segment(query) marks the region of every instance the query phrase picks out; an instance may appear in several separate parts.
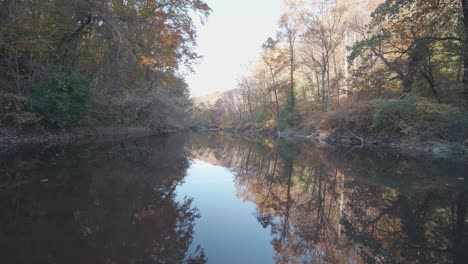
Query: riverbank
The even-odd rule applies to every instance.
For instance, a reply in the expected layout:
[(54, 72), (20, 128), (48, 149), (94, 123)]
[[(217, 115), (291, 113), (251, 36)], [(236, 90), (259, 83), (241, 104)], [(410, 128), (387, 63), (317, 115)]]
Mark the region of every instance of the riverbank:
[(419, 142), (415, 139), (380, 138), (378, 137), (358, 137), (349, 133), (348, 131), (310, 131), (287, 129), (279, 133), (280, 137), (278, 137), (278, 133), (274, 131), (265, 132), (264, 130), (255, 132), (251, 130), (241, 135), (252, 138), (263, 137), (280, 139), (285, 141), (311, 143), (320, 145), (326, 148), (340, 149), (350, 153), (352, 150), (361, 149), (380, 152), (390, 152), (395, 154), (396, 156), (403, 155), (414, 157), (420, 157), (432, 159), (436, 159), (451, 160), (468, 164), (468, 148), (460, 144), (433, 140), (431, 141)]
[(464, 109), (431, 101), (424, 98), (409, 98), (411, 99), (379, 100), (353, 103), (343, 107), (339, 110), (315, 114), (311, 117), (303, 119), (301, 123), (294, 128), (284, 128), (280, 129), (249, 123), (237, 130), (248, 136), (270, 136), (287, 140), (298, 140), (309, 141), (327, 145), (377, 148), (381, 147), (396, 149), (402, 152), (422, 153), (426, 155), (443, 158), (454, 158), (468, 161), (468, 113)]
[(40, 127), (39, 129), (19, 130), (4, 128), (0, 128), (0, 146), (5, 146), (15, 144), (26, 144), (49, 143), (70, 143), (83, 140), (92, 140), (105, 138), (120, 139), (135, 137), (140, 137), (154, 135), (164, 133), (160, 131), (141, 127), (109, 127), (95, 128), (89, 127), (71, 128), (57, 129)]
[(130, 137), (137, 137), (158, 134), (166, 132), (161, 130), (144, 127), (94, 127), (91, 125), (70, 125), (60, 128), (57, 124), (53, 124), (47, 121), (37, 113), (31, 111), (30, 101), (27, 98), (10, 94), (4, 94), (0, 93), (0, 146), (15, 144), (31, 144), (48, 142), (65, 143), (88, 139), (90, 140), (104, 138), (111, 138), (122, 139)]
[(410, 139), (386, 138), (382, 138), (374, 136), (364, 137), (359, 137), (346, 130), (322, 131), (321, 130), (311, 131), (288, 129), (279, 132), (273, 131), (250, 131), (241, 133), (245, 136), (250, 137), (272, 137), (288, 141), (297, 141), (308, 142), (333, 147), (341, 147), (362, 148), (377, 151), (389, 151), (406, 154), (412, 156), (423, 156), (435, 158), (450, 159), (454, 159), (468, 163), (468, 148), (460, 144), (450, 142), (438, 141), (434, 140), (430, 141), (420, 142), (414, 138)]

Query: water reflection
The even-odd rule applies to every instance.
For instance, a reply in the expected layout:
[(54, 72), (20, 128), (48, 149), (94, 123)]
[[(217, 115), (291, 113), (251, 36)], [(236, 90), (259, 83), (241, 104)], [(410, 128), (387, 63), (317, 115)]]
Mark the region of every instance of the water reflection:
[(275, 251), (275, 263), (414, 263), (465, 263), (467, 259), (466, 194), (465, 168), (460, 164), (404, 158), (397, 154), (384, 153), (379, 156), (359, 150), (354, 151), (301, 148), (297, 145), (284, 143), (276, 144), (267, 140), (259, 142), (212, 136), (193, 138), (191, 147), (193, 156), (213, 163), (233, 168), (239, 196), (256, 204), (258, 222), (264, 227), (271, 227), (271, 244)]
[(200, 215), (191, 205), (192, 201), (188, 199), (177, 203), (174, 198), (176, 185), (184, 178), (189, 162), (181, 138), (167, 138), (89, 146), (77, 146), (66, 149), (59, 147), (48, 149), (41, 153), (25, 150), (1, 159), (0, 217), (1, 227), (0, 253), (3, 263), (206, 263), (206, 258), (201, 248), (187, 252), (192, 241), (194, 221)]
[[(466, 167), (456, 163), (410, 158), (391, 153), (367, 152), (361, 149), (335, 150), (269, 140), (252, 141), (227, 135), (209, 134), (197, 134), (143, 139), (124, 142), (62, 147), (22, 149), (0, 153), (0, 254), (3, 263), (210, 263), (210, 254), (222, 253), (203, 251), (204, 244), (223, 244), (223, 241), (194, 241), (196, 225), (204, 222), (204, 213), (196, 208), (197, 200), (177, 197), (177, 192), (190, 174), (191, 159), (197, 159), (215, 165), (232, 169), (233, 183), (238, 199), (229, 203), (253, 202), (255, 215), (242, 216), (243, 221), (228, 221), (230, 226), (242, 222), (242, 226), (231, 229), (265, 229), (270, 235), (248, 239), (266, 239), (275, 253), (270, 263), (465, 263), (468, 258), (468, 239), (466, 201)], [(235, 254), (246, 254), (239, 245), (229, 244)], [(223, 228), (232, 228), (224, 223), (217, 223)], [(254, 217), (254, 221), (246, 221), (247, 217)], [(210, 217), (216, 216), (216, 212), (210, 212)], [(211, 259), (222, 259), (222, 255)]]

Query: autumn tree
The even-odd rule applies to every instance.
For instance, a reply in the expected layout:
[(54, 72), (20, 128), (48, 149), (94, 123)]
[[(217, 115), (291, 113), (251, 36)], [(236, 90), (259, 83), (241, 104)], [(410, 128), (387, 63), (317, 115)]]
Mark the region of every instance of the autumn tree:
[[(401, 84), (401, 94), (407, 94), (414, 91), (414, 84), (417, 77), (421, 76), (427, 81), (428, 85), (434, 96), (439, 100), (441, 91), (434, 79), (434, 56), (442, 52), (453, 59), (459, 56), (458, 47), (462, 39), (456, 35), (457, 29), (458, 17), (453, 15), (457, 13), (458, 4), (454, 1), (422, 0), (415, 0), (411, 1), (386, 1), (376, 8), (372, 14), (372, 20), (367, 32), (363, 32), (364, 39), (354, 44), (350, 59), (353, 60), (366, 52), (380, 59), (385, 66), (394, 74)], [(450, 60), (440, 61), (440, 67), (453, 67), (449, 62)]]
[(303, 8), (303, 2), (295, 0), (283, 0), (284, 7), (284, 11), (280, 18), (279, 23), (279, 30), (278, 34), (279, 38), (283, 40), (286, 44), (286, 48), (288, 53), (289, 61), (290, 74), (289, 93), (289, 103), (292, 109), (296, 108), (295, 107), (295, 90), (294, 74), (297, 66), (295, 50), (297, 41), (301, 33), (303, 24), (302, 21), (304, 17)]
[[(193, 50), (196, 43), (196, 30), (194, 19), (200, 19), (203, 23), (211, 11), (207, 4), (199, 0), (182, 0), (153, 1), (147, 0), (123, 1), (105, 1), (87, 0), (71, 1), (57, 0), (35, 1), (8, 1), (0, 1), (0, 71), (3, 75), (0, 79), (2, 90), (20, 95), (30, 96), (32, 87), (38, 84), (50, 83), (56, 66), (67, 67), (89, 79), (89, 104), (82, 106), (91, 108), (90, 115), (93, 122), (105, 125), (120, 125), (151, 124), (150, 115), (142, 115), (146, 111), (153, 111), (155, 118), (175, 105), (174, 112), (184, 114), (189, 103), (187, 85), (182, 85), (180, 72), (190, 70), (199, 57)], [(48, 89), (60, 93), (59, 86)], [(41, 98), (45, 93), (35, 93)], [(171, 101), (180, 103), (164, 105)], [(165, 118), (163, 126), (168, 125)]]

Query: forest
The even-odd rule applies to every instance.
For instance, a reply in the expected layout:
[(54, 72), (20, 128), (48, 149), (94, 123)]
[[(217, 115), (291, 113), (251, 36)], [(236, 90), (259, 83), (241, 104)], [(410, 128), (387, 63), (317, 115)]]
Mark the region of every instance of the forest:
[[(468, 263), (468, 173), (468, 0), (16, 0), (0, 0), (0, 263), (178, 263), (185, 264), (226, 263)], [(250, 51), (255, 58), (240, 75), (232, 70), (242, 66), (233, 57), (248, 58)], [(223, 55), (217, 56), (214, 67), (199, 67), (210, 56), (206, 44)], [(272, 27), (253, 38), (257, 28), (250, 23), (251, 15)], [(232, 77), (232, 87), (218, 87), (218, 79), (226, 79), (226, 73)], [(233, 38), (215, 34), (204, 29), (214, 26)], [(214, 20), (227, 12), (228, 20)], [(192, 76), (203, 79), (201, 83), (193, 82)], [(255, 49), (242, 43), (251, 41)], [(205, 80), (205, 69), (212, 69)]]
[(117, 1), (75, 0), (2, 0), (0, 5), (0, 119), (2, 136), (16, 138), (26, 131), (46, 131), (79, 128), (117, 128), (147, 129), (156, 133), (167, 131), (212, 127), (249, 134), (285, 135), (297, 132), (304, 136), (321, 138), (333, 136), (334, 141), (347, 137), (362, 145), (370, 139), (376, 142), (381, 138), (406, 139), (410, 142), (432, 142), (456, 144), (463, 147), (467, 145), (468, 125), (468, 2), (463, 0), (350, 0), (346, 1), (324, 0), (283, 0), (276, 34), (263, 41), (258, 59), (238, 81), (237, 88), (226, 92), (214, 103), (195, 103), (185, 78), (202, 58), (196, 51), (198, 24), (203, 25), (213, 10), (202, 0), (123, 0)]
[(466, 109), (468, 102), (468, 1), (448, 0), (388, 0), (376, 1), (366, 0), (344, 1), (301, 1), (285, 0), (276, 35), (265, 40), (258, 61), (252, 65), (249, 73), (239, 78), (237, 89), (226, 93), (215, 102), (198, 104), (194, 110), (195, 119), (226, 128), (234, 128), (251, 134), (305, 130), (305, 135), (326, 133), (350, 137), (363, 144), (364, 138), (406, 138), (412, 141), (458, 142), (466, 145), (468, 129), (468, 115)]
[(189, 90), (183, 76), (192, 70), (192, 66), (200, 57), (194, 50), (197, 34), (194, 20), (205, 21), (212, 10), (202, 0), (111, 0), (79, 0), (75, 1), (61, 0), (1, 0), (0, 8), (0, 122), (13, 133), (26, 129), (36, 129), (40, 127), (144, 127), (158, 130), (184, 127), (188, 119), (190, 107)]

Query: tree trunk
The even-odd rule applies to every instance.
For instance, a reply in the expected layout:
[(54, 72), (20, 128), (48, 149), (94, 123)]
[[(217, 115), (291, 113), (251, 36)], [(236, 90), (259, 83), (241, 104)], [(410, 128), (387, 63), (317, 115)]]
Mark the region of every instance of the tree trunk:
[(290, 57), (291, 55), (290, 62), (291, 66), (290, 73), (290, 82), (291, 80), (290, 87), (290, 92), (291, 108), (294, 109), (295, 105), (294, 86), (294, 47), (292, 44), (291, 46)]
[(253, 122), (254, 120), (254, 115), (252, 110), (251, 99), (250, 88), (248, 88), (247, 94), (247, 98), (249, 110), (252, 120)]
[(317, 94), (316, 96), (317, 100), (320, 100), (320, 83), (319, 78), (318, 74), (319, 76), (318, 72), (315, 72), (316, 81), (317, 87)]
[(337, 92), (337, 108), (340, 109), (340, 79), (338, 73), (336, 61), (335, 54), (333, 54), (333, 61), (334, 67), (335, 81)]
[[(326, 68), (325, 63), (323, 63), (322, 74), (322, 112), (326, 112), (326, 103), (325, 86), (325, 82)], [(323, 56), (323, 61), (325, 61), (324, 57)]]
[(275, 78), (272, 67), (270, 66), (269, 65), (270, 72), (272, 79), (273, 85), (273, 89), (275, 98), (276, 110), (276, 115), (277, 121), (279, 124), (279, 104), (277, 92), (277, 87)]
[(327, 51), (326, 62), (326, 66), (327, 84), (327, 111), (330, 111), (331, 109), (331, 96), (330, 73), (330, 64), (329, 55)]
[(464, 42), (463, 57), (464, 62), (463, 77), (463, 91), (464, 97), (465, 107), (468, 108), (468, 0), (462, 0), (463, 16), (464, 30), (464, 34), (463, 38)]
[(345, 80), (344, 93), (347, 97), (349, 94), (349, 88), (348, 84), (349, 74), (349, 64), (347, 59), (348, 55), (347, 49), (346, 48), (348, 45), (348, 34), (346, 31), (345, 35), (344, 56), (344, 76)]

